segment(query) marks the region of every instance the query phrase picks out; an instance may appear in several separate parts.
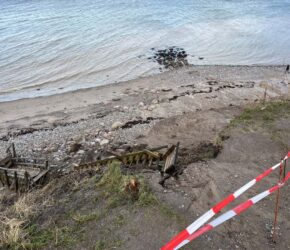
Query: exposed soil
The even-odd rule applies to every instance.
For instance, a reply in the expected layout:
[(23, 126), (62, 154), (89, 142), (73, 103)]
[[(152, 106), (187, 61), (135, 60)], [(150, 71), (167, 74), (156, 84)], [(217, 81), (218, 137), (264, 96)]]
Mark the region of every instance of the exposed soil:
[[(169, 118), (159, 121), (139, 143), (146, 142), (151, 146), (164, 143), (165, 138), (171, 138), (172, 142), (181, 141), (182, 145), (179, 157), (179, 165), (184, 168), (182, 173), (177, 180), (173, 178), (168, 180), (164, 188), (157, 183), (160, 177), (159, 172), (147, 172), (142, 174), (148, 182), (154, 196), (158, 199), (157, 203), (146, 196), (150, 201), (141, 204), (136, 201), (129, 202), (123, 199), (117, 202), (112, 198), (116, 194), (111, 192), (112, 188), (106, 189), (99, 185), (103, 172), (72, 173), (56, 179), (41, 190), (43, 197), (50, 198), (50, 204), (43, 209), (31, 220), (29, 238), (41, 249), (158, 249), (177, 233), (221, 199), (238, 188), (281, 159), (286, 153), (290, 146), (290, 114), (281, 108), (283, 116), (275, 109), (270, 108), (262, 109), (262, 115), (258, 109), (252, 112), (245, 111), (240, 117), (234, 118), (242, 109), (232, 107), (230, 108), (213, 110)], [(282, 196), (279, 217), (277, 242), (273, 243), (270, 238), (274, 213), (275, 194), (267, 198), (244, 213), (194, 241), (183, 249), (290, 249), (290, 243), (288, 233), (290, 226), (288, 218), (289, 214), (290, 200), (286, 193), (290, 191), (290, 186), (286, 185), (282, 190)], [(249, 191), (233, 204), (236, 204), (274, 185), (277, 181), (277, 173), (273, 173), (265, 180)], [(2, 192), (0, 209), (4, 213), (13, 205), (16, 198), (12, 193)], [(175, 131), (174, 138), (169, 137)], [(273, 119), (269, 119), (270, 114)]]

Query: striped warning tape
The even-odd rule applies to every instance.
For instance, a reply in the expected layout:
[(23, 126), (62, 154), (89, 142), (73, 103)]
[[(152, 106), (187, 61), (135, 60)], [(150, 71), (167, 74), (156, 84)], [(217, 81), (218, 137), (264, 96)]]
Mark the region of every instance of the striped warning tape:
[[(211, 222), (204, 226), (194, 233), (188, 237), (185, 244), (195, 239), (203, 234), (208, 231), (218, 226), (237, 215), (238, 215), (246, 210), (266, 197), (277, 190), (284, 186), (285, 182), (289, 179), (290, 179), (290, 172), (288, 172), (288, 173), (284, 179), (279, 183), (275, 186), (261, 193), (242, 203), (231, 210), (223, 214)], [(174, 248), (177, 249), (179, 248)]]
[(174, 250), (178, 249), (184, 245), (188, 242), (187, 238), (191, 235), (209, 220), (216, 214), (250, 188), (270, 174), (272, 171), (276, 169), (282, 164), (289, 158), (290, 158), (290, 152), (288, 152), (288, 153), (281, 162), (268, 169), (264, 172), (237, 190), (232, 194), (231, 194), (223, 200), (217, 204), (208, 211), (201, 216), (184, 230), (182, 231), (161, 248), (161, 250)]

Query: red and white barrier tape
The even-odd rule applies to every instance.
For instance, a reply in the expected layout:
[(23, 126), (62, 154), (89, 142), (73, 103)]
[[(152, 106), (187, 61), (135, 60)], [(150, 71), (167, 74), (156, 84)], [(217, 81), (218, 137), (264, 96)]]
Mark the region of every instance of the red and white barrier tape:
[(284, 186), (285, 182), (289, 179), (290, 179), (290, 172), (288, 172), (288, 173), (282, 182), (275, 186), (253, 197), (245, 202), (242, 203), (231, 210), (223, 214), (211, 222), (204, 226), (194, 233), (188, 237), (185, 244), (195, 239), (203, 234), (208, 231), (220, 225), (226, 221), (229, 220), (235, 216), (238, 215), (246, 210), (266, 197), (277, 190)]
[(250, 188), (270, 174), (273, 170), (277, 169), (281, 164), (289, 158), (290, 158), (290, 153), (289, 151), (286, 157), (279, 163), (270, 168), (240, 188), (220, 202), (213, 207), (208, 211), (201, 216), (184, 230), (174, 237), (174, 238), (161, 248), (161, 250), (176, 250), (188, 243), (188, 242), (187, 238), (191, 235), (209, 220), (216, 214)]

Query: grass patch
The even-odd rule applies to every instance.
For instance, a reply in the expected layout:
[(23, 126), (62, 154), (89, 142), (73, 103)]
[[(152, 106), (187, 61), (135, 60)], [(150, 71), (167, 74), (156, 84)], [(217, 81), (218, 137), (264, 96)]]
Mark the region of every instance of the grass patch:
[(95, 250), (104, 250), (117, 249), (121, 247), (123, 243), (123, 241), (118, 239), (108, 239), (107, 241), (101, 240), (97, 241), (95, 245)]
[(222, 146), (223, 142), (229, 138), (230, 130), (234, 128), (239, 128), (245, 131), (258, 130), (262, 128), (266, 128), (270, 133), (272, 139), (279, 139), (281, 136), (277, 130), (273, 131), (273, 126), (275, 121), (281, 119), (281, 117), (286, 117), (290, 116), (290, 100), (280, 100), (278, 101), (272, 101), (265, 104), (256, 104), (249, 107), (244, 110), (239, 116), (235, 117), (225, 129), (221, 131), (216, 139), (215, 144)]
[(40, 229), (35, 225), (31, 225), (27, 230), (27, 238), (30, 239), (25, 242), (21, 243), (21, 249), (28, 249), (32, 250), (41, 249), (49, 245), (54, 248), (66, 248), (71, 247), (77, 242), (82, 241), (82, 233), (79, 228), (75, 227), (69, 227), (65, 226), (60, 228), (56, 227), (52, 229)]
[(78, 213), (79, 214), (72, 215), (72, 219), (77, 222), (79, 223), (83, 223), (91, 221), (98, 221), (103, 215), (102, 213), (98, 212), (94, 212), (94, 213), (82, 215)]
[(139, 191), (139, 195), (137, 203), (140, 206), (147, 206), (154, 205), (158, 204), (158, 200), (157, 198), (152, 191), (149, 186), (145, 179), (141, 179), (141, 183)]
[(23, 247), (27, 249), (40, 249), (47, 245), (50, 241), (53, 241), (54, 237), (54, 235), (52, 231), (50, 230), (39, 230), (37, 226), (35, 225), (31, 225), (27, 230), (29, 241), (22, 243)]
[(243, 125), (250, 125), (255, 123), (259, 125), (264, 125), (277, 119), (284, 116), (289, 116), (290, 114), (290, 101), (288, 100), (282, 100), (278, 101), (274, 101), (264, 104), (266, 105), (258, 104), (245, 109), (242, 114), (233, 119), (230, 124), (230, 127), (235, 127), (242, 124)]
[(76, 228), (62, 227), (60, 228), (56, 227), (52, 229), (39, 229), (37, 225), (31, 225), (25, 229), (25, 236), (20, 240), (11, 242), (8, 244), (4, 244), (1, 249), (9, 249), (18, 250), (22, 249), (29, 250), (36, 250), (41, 249), (49, 245), (54, 248), (72, 247), (75, 243), (81, 239), (80, 231)]
[(117, 216), (116, 217), (114, 221), (114, 225), (117, 227), (120, 227), (125, 224), (126, 220), (125, 222), (125, 217), (121, 214), (120, 214)]
[(97, 184), (97, 188), (99, 188), (102, 192), (103, 197), (107, 199), (107, 207), (112, 208), (128, 204), (137, 204), (141, 206), (146, 206), (156, 204), (157, 199), (152, 192), (146, 182), (141, 176), (127, 175), (122, 174), (119, 162), (113, 162), (108, 168), (101, 180)]

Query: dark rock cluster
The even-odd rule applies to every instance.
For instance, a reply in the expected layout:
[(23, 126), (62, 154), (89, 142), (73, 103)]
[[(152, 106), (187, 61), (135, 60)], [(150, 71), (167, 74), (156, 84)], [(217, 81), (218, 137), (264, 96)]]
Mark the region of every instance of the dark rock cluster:
[(161, 49), (157, 50), (155, 48), (151, 48), (152, 53), (153, 51), (153, 55), (152, 57), (148, 57), (148, 59), (158, 63), (158, 64), (163, 66), (167, 69), (171, 69), (178, 68), (189, 64), (188, 63), (187, 57), (188, 55), (184, 49), (174, 46), (165, 49)]

